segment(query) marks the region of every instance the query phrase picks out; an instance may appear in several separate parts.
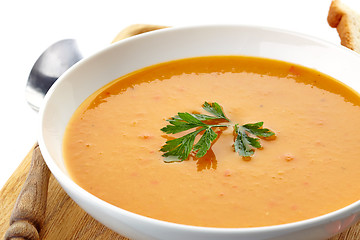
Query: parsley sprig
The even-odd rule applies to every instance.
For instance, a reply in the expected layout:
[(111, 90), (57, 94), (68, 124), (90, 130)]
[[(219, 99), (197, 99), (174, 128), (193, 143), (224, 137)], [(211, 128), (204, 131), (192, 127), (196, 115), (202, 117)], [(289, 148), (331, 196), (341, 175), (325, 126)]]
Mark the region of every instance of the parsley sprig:
[[(193, 131), (181, 137), (169, 140), (165, 144), (160, 150), (160, 151), (164, 152), (165, 162), (171, 162), (182, 161), (188, 158), (191, 153), (194, 153), (197, 158), (203, 157), (208, 151), (218, 135), (213, 129), (217, 127), (224, 128), (231, 126), (230, 121), (225, 115), (220, 105), (216, 102), (212, 103), (205, 102), (202, 107), (206, 111), (212, 115), (180, 112), (175, 116), (167, 120), (170, 124), (160, 130), (168, 134), (174, 134), (194, 129)], [(257, 122), (259, 123), (247, 124), (240, 126), (237, 124), (233, 125), (235, 136), (234, 149), (240, 156), (249, 157), (254, 154), (254, 148), (261, 148), (260, 139), (258, 138), (267, 138), (276, 134), (267, 128), (262, 128), (264, 122)], [(202, 135), (199, 140), (195, 144), (196, 136), (202, 133)], [(227, 124), (219, 124), (223, 122), (227, 122)]]
[[(161, 152), (166, 152), (162, 155), (166, 157), (165, 162), (181, 161), (186, 160), (192, 151), (196, 152), (196, 157), (199, 158), (203, 157), (210, 148), (213, 141), (217, 138), (218, 134), (212, 129), (216, 127), (227, 127), (230, 125), (224, 124), (210, 124), (205, 121), (210, 121), (214, 122), (217, 120), (225, 121), (229, 122), (229, 120), (224, 114), (221, 108), (221, 106), (216, 103), (209, 104), (206, 101), (203, 105), (203, 109), (212, 114), (214, 116), (202, 114), (193, 114), (185, 112), (180, 112), (175, 116), (167, 120), (170, 124), (160, 130), (168, 134), (174, 134), (195, 128), (197, 129), (179, 138), (168, 140), (165, 145), (161, 148)], [(201, 133), (202, 132), (204, 133), (195, 145), (194, 144), (196, 136)]]

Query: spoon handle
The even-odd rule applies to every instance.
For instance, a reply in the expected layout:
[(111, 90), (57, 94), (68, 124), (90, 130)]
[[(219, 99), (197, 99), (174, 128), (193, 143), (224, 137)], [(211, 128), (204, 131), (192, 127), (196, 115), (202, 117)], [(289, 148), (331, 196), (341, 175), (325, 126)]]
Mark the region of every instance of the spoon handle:
[(32, 240), (39, 239), (39, 233), (44, 221), (46, 208), (48, 187), (50, 172), (41, 154), (38, 144), (34, 148), (29, 173), (16, 202), (10, 218), (10, 226), (5, 235), (5, 240), (23, 239)]
[[(10, 226), (5, 235), (5, 240), (35, 240), (39, 239), (39, 235), (44, 223), (47, 200), (48, 188), (50, 172), (41, 154), (38, 144), (34, 148), (29, 173), (16, 202), (10, 218)], [(113, 41), (113, 43), (125, 38), (135, 35), (154, 30), (165, 28), (164, 26), (141, 24), (134, 24), (120, 32)]]

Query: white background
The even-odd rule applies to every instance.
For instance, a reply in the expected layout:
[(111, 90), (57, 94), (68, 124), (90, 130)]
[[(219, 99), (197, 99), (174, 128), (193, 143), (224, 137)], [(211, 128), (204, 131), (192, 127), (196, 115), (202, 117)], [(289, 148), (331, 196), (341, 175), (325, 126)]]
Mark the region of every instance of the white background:
[[(143, 23), (172, 26), (224, 23), (267, 26), (304, 33), (336, 44), (340, 42), (339, 38), (335, 29), (330, 28), (327, 22), (327, 15), (331, 0), (217, 0), (187, 0), (177, 1), (155, 0), (142, 1), (138, 0), (119, 1), (64, 0), (60, 1), (20, 0), (7, 1), (3, 0), (0, 3), (0, 98), (1, 107), (0, 128), (0, 189), (20, 163), (36, 141), (39, 125), (36, 113), (26, 103), (24, 92), (28, 75), (35, 61), (46, 48), (56, 41), (66, 38), (73, 38), (78, 39), (86, 54), (90, 54), (108, 45), (120, 30), (132, 24)], [(342, 1), (360, 13), (360, 0), (342, 0)]]

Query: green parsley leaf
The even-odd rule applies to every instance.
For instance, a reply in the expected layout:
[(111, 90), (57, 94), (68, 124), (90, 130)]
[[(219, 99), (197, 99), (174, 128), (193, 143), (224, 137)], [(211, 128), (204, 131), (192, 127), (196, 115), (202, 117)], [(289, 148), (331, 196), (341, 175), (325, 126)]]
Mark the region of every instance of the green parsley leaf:
[[(205, 102), (202, 107), (203, 107), (204, 110), (214, 115), (214, 116), (207, 115), (203, 114), (194, 114), (188, 113), (197, 119), (201, 121), (212, 120), (220, 120), (222, 119), (227, 121), (229, 122), (231, 121), (227, 118), (222, 110), (221, 106), (215, 102), (216, 103), (209, 103)], [(178, 115), (175, 116), (170, 119), (172, 120), (176, 119), (180, 119), (182, 118)]]
[(263, 124), (263, 122), (257, 122), (259, 123), (250, 124), (246, 124), (242, 126), (244, 129), (250, 133), (259, 137), (269, 137), (274, 135), (275, 133), (270, 130), (266, 128), (262, 128)]
[(203, 123), (191, 114), (186, 112), (184, 113), (178, 113), (178, 115), (168, 120), (167, 120), (170, 124), (160, 130), (168, 134), (173, 134), (185, 131), (196, 127), (202, 126), (206, 125)]
[(167, 141), (166, 143), (161, 149), (162, 152), (166, 152), (162, 155), (165, 157), (172, 157), (165, 160), (166, 162), (181, 161), (187, 159), (189, 155), (192, 150), (196, 135), (200, 133), (203, 130), (201, 129), (199, 130), (198, 130), (183, 136), (179, 138)]
[(203, 109), (214, 115), (218, 117), (218, 119), (222, 119), (226, 120), (230, 122), (230, 121), (225, 115), (222, 110), (221, 106), (217, 103), (216, 102), (212, 103), (208, 104), (210, 103), (205, 102), (203, 105)]
[(210, 127), (206, 129), (199, 141), (195, 144), (193, 148), (195, 151), (198, 150), (196, 156), (198, 158), (200, 158), (204, 156), (210, 148), (211, 147), (211, 143), (217, 138), (217, 134), (215, 133), (211, 127)]
[(270, 130), (266, 128), (262, 128), (263, 124), (263, 122), (259, 122), (257, 123), (251, 124), (247, 124), (240, 126), (238, 125), (240, 124), (235, 124), (234, 129), (236, 136), (235, 142), (234, 145), (235, 151), (241, 156), (245, 157), (249, 157), (253, 155), (254, 153), (254, 148), (261, 148), (260, 139), (258, 138), (254, 138), (248, 135), (250, 134), (254, 135), (258, 137), (269, 137), (274, 135), (275, 133)]
[[(170, 124), (160, 130), (168, 134), (174, 134), (196, 128), (196, 130), (181, 137), (176, 139), (168, 140), (160, 150), (165, 153), (162, 155), (167, 158), (165, 162), (182, 161), (188, 158), (191, 152), (196, 152), (196, 157), (203, 157), (210, 148), (212, 143), (217, 137), (217, 135), (212, 128), (219, 127), (228, 127), (228, 125), (220, 124), (208, 124), (201, 121), (210, 120), (218, 120), (229, 121), (223, 112), (220, 105), (216, 103), (210, 104), (205, 102), (203, 106), (204, 110), (214, 115), (194, 114), (180, 112), (175, 116), (167, 120)], [(202, 132), (204, 132), (198, 142), (194, 145), (196, 136)]]

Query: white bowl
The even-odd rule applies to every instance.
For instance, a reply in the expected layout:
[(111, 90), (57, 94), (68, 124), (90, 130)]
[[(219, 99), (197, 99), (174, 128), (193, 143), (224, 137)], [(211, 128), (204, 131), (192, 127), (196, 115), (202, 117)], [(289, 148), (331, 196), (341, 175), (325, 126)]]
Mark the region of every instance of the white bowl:
[(39, 143), (41, 151), (49, 168), (62, 187), (75, 202), (93, 217), (111, 229), (127, 237), (134, 239), (205, 239), (209, 240), (228, 239), (258, 240), (263, 239), (308, 239), (326, 239), (344, 230), (355, 223), (360, 219), (360, 201), (334, 212), (304, 221), (274, 226), (249, 228), (212, 228), (189, 226), (161, 221), (138, 215), (124, 210), (109, 204), (92, 195), (73, 182), (66, 170), (62, 154), (62, 143), (65, 127), (76, 108), (90, 95), (99, 88), (122, 75), (147, 66), (166, 61), (190, 57), (212, 55), (242, 55), (263, 57), (282, 60), (298, 64), (318, 70), (343, 82), (360, 93), (360, 55), (353, 52), (343, 47), (334, 45), (311, 37), (291, 32), (267, 28), (231, 25), (197, 26), (165, 29), (139, 35), (112, 45), (98, 53), (81, 61), (64, 74), (53, 86), (47, 94), (40, 112), (41, 124)]

